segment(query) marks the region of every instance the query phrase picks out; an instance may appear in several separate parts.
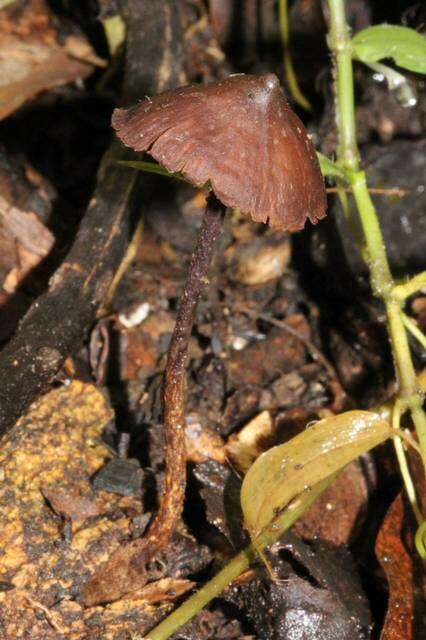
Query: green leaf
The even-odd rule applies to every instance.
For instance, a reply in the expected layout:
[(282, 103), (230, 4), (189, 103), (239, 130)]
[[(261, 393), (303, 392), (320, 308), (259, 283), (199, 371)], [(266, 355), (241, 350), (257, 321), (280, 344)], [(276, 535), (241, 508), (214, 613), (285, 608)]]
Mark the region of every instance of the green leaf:
[(169, 172), (161, 166), (153, 162), (145, 161), (124, 161), (122, 160), (117, 163), (125, 166), (146, 172), (152, 173), (180, 180), (185, 181), (185, 178), (179, 173), (173, 173)]
[[(185, 181), (185, 178), (179, 173), (173, 173), (169, 172), (159, 164), (147, 161), (126, 161), (122, 160), (117, 163), (139, 170)], [(348, 181), (344, 170), (335, 163), (322, 154), (317, 151), (317, 156), (320, 166), (321, 171), (324, 176), (336, 177), (346, 181)]]
[(341, 167), (319, 152), (316, 152), (319, 163), (321, 172), (324, 177), (336, 177), (348, 182), (348, 179), (345, 172)]
[(351, 411), (319, 421), (286, 443), (272, 448), (260, 456), (249, 470), (244, 479), (241, 490), (241, 503), (246, 527), (254, 543), (268, 528), (274, 528), (279, 517), (292, 500), (335, 473), (355, 458), (387, 439), (392, 433), (389, 423), (373, 412), (363, 411)]
[(372, 63), (385, 58), (392, 58), (398, 66), (414, 72), (426, 74), (426, 38), (415, 30), (401, 26), (384, 24), (366, 28), (355, 35), (352, 42), (354, 57), (365, 63)]

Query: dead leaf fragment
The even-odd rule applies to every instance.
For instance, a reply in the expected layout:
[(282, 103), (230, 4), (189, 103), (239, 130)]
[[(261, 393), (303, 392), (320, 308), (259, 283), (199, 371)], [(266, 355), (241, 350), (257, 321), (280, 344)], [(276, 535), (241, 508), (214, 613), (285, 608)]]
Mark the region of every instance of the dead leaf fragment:
[(235, 467), (243, 473), (246, 473), (255, 460), (268, 448), (268, 444), (274, 431), (274, 423), (269, 411), (263, 411), (250, 421), (236, 434), (230, 436), (226, 445), (226, 452)]
[(338, 546), (349, 544), (359, 532), (364, 520), (368, 498), (368, 483), (359, 461), (353, 461), (342, 470), (334, 481), (295, 524), (292, 529), (306, 540), (313, 540), (319, 538)]
[(99, 507), (93, 499), (80, 495), (75, 491), (63, 491), (47, 486), (41, 486), (42, 493), (56, 513), (70, 520), (73, 524), (80, 525), (90, 518), (99, 515), (100, 511)]
[(0, 270), (10, 269), (3, 283), (3, 289), (8, 293), (14, 293), (19, 284), (32, 269), (39, 264), (42, 259), (48, 255), (54, 243), (54, 235), (46, 228), (35, 214), (29, 211), (23, 211), (11, 205), (0, 195), (0, 245), (2, 249), (2, 256), (0, 260)]
[(403, 539), (404, 513), (403, 495), (399, 494), (388, 511), (378, 535), (375, 548), (376, 555), (386, 575), (389, 585), (389, 603), (384, 625), (380, 638), (382, 640), (413, 640), (413, 633), (414, 607), (415, 607), (413, 585), (413, 563), (411, 555)]
[[(230, 381), (234, 386), (256, 386), (266, 384), (283, 373), (296, 370), (306, 362), (306, 347), (300, 340), (277, 328), (273, 328), (265, 340), (251, 344), (242, 350), (232, 352), (228, 362)], [(295, 314), (287, 318), (286, 323), (305, 338), (310, 338), (310, 328), (305, 318), (300, 314)]]
[(241, 481), (229, 466), (220, 464), (211, 459), (196, 466), (193, 472), (201, 487), (200, 494), (205, 504), (207, 520), (215, 527), (235, 546), (243, 545), (245, 541), (242, 525), (242, 515), (240, 503), (240, 495)]
[[(185, 579), (164, 578), (146, 585), (140, 592), (141, 597), (147, 602), (154, 604), (160, 602), (174, 601), (194, 587), (195, 583), (189, 580)], [(130, 595), (124, 596), (124, 599), (135, 599), (134, 593)]]
[(174, 321), (170, 314), (164, 311), (159, 310), (146, 318), (142, 323), (132, 327), (125, 331), (120, 331), (120, 361), (121, 379), (126, 380), (145, 379), (154, 374), (157, 368), (158, 360), (164, 349), (162, 342), (163, 337), (167, 334), (171, 334), (174, 326)]
[(186, 442), (187, 459), (192, 462), (196, 463), (200, 463), (210, 459), (223, 464), (225, 461), (225, 449), (223, 440), (219, 433), (213, 429), (201, 424), (200, 420), (196, 414), (189, 414), (186, 418), (185, 434)]
[(88, 76), (93, 71), (93, 65), (104, 66), (104, 62), (97, 56), (83, 35), (69, 35), (63, 39), (63, 44), (59, 42), (58, 34), (53, 25), (54, 17), (43, 0), (26, 0), (26, 2), (14, 3), (0, 11), (0, 120), (17, 109), (28, 100), (41, 92)]
[(126, 380), (144, 379), (155, 374), (158, 359), (160, 354), (158, 346), (158, 341), (153, 340), (150, 335), (136, 328), (120, 333), (120, 361), (121, 379)]
[(234, 280), (243, 284), (250, 285), (261, 285), (280, 278), (286, 270), (291, 257), (291, 247), (288, 235), (284, 235), (281, 237), (272, 237), (258, 238), (246, 245), (236, 245), (236, 255), (232, 255), (234, 252), (228, 252), (232, 257), (233, 268), (230, 269), (230, 277)]

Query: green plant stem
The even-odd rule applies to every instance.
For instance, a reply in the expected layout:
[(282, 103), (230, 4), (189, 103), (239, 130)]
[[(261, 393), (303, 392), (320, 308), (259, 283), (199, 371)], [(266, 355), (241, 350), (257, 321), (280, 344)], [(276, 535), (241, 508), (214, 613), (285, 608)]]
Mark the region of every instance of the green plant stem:
[(154, 162), (148, 161), (143, 161), (139, 160), (137, 161), (118, 161), (118, 164), (139, 170), (163, 176), (180, 180), (185, 181), (185, 178), (179, 173), (175, 173), (169, 172), (160, 165)]
[(424, 561), (426, 558), (426, 519), (419, 527), (416, 533), (415, 538), (415, 546), (420, 556)]
[(311, 111), (312, 107), (310, 103), (300, 90), (294, 70), (291, 53), (290, 44), (290, 35), (288, 13), (288, 0), (279, 0), (279, 23), (282, 43), (284, 51), (283, 63), (284, 67), (285, 75), (290, 92), (295, 101), (307, 111)]
[(367, 188), (365, 172), (356, 170), (349, 172), (349, 179), (357, 207), (364, 235), (367, 251), (367, 259), (371, 277), (371, 282), (374, 294), (383, 298), (391, 294), (393, 286), (393, 282), (389, 267), (381, 230), (379, 225), (374, 206)]
[[(423, 395), (418, 386), (403, 318), (401, 295), (410, 290), (408, 285), (396, 287), (391, 274), (381, 231), (374, 206), (369, 194), (364, 170), (360, 172), (356, 133), (355, 110), (351, 39), (346, 21), (344, 0), (328, 0), (330, 15), (329, 45), (334, 57), (335, 75), (336, 118), (339, 138), (338, 149), (338, 163), (346, 170), (356, 203), (365, 239), (367, 254), (367, 261), (370, 272), (373, 293), (384, 300), (387, 317), (389, 334), (399, 386), (399, 397), (410, 411), (416, 430), (422, 454), (423, 463), (426, 470), (426, 416), (423, 410)], [(417, 280), (413, 279), (414, 286), (424, 283), (424, 275), (420, 274)]]
[(224, 589), (244, 571), (249, 568), (250, 564), (256, 559), (258, 551), (265, 548), (280, 538), (283, 533), (292, 526), (301, 515), (306, 511), (325, 489), (329, 486), (337, 475), (333, 474), (304, 493), (302, 498), (292, 503), (274, 522), (271, 526), (264, 530), (256, 540), (256, 545), (250, 544), (230, 561), (221, 571), (143, 638), (146, 640), (165, 640), (189, 620), (214, 598), (220, 594)]
[(394, 297), (398, 298), (401, 303), (404, 303), (407, 298), (416, 293), (424, 289), (426, 290), (426, 272), (421, 272), (408, 280), (408, 281), (402, 284), (399, 284), (394, 287)]
[(370, 68), (376, 73), (381, 74), (386, 81), (389, 90), (393, 91), (402, 85), (407, 84), (407, 78), (403, 75), (390, 67), (381, 63), (375, 62), (363, 62), (366, 66)]
[(235, 579), (244, 571), (248, 568), (250, 564), (255, 558), (255, 549), (250, 545), (232, 559), (214, 578), (196, 592), (177, 609), (156, 627), (146, 636), (146, 640), (164, 640), (167, 638), (189, 620), (209, 602), (218, 595)]
[(334, 71), (336, 88), (336, 111), (337, 127), (339, 135), (338, 152), (338, 158), (343, 168), (357, 171), (359, 163), (359, 154), (356, 135), (354, 90), (352, 60), (352, 49), (349, 31), (346, 21), (344, 0), (328, 0), (330, 13), (330, 28), (328, 40), (328, 44), (334, 55), (335, 61)]
[(404, 325), (406, 328), (422, 347), (426, 350), (426, 338), (425, 334), (421, 331), (414, 321), (407, 315), (403, 312), (402, 317)]
[(401, 403), (397, 400), (394, 404), (392, 415), (392, 426), (396, 434), (393, 439), (393, 442), (401, 473), (404, 480), (407, 496), (412, 508), (418, 524), (421, 525), (423, 519), (418, 504), (415, 489), (411, 477), (405, 452), (401, 438), (399, 434), (400, 429), (401, 409)]

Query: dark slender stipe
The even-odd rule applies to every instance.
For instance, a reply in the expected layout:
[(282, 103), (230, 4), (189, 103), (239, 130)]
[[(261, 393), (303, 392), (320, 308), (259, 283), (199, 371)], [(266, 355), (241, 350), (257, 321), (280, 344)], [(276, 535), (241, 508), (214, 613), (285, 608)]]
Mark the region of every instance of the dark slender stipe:
[(164, 386), (164, 417), (165, 463), (166, 467), (163, 493), (159, 510), (150, 528), (148, 536), (150, 541), (156, 548), (166, 544), (182, 511), (186, 480), (185, 415), (185, 394), (186, 366), (188, 354), (188, 345), (194, 321), (197, 304), (201, 293), (207, 281), (207, 275), (213, 258), (216, 242), (221, 230), (226, 207), (211, 193), (208, 198), (196, 247), (193, 253), (168, 352)]
[(325, 216), (326, 198), (324, 185), (312, 144), (301, 122), (291, 110), (281, 91), (278, 78), (270, 73), (259, 77), (244, 75), (233, 76), (215, 83), (183, 87), (151, 97), (128, 109), (115, 109), (112, 118), (112, 125), (121, 141), (136, 151), (147, 152), (170, 172), (179, 172), (193, 185), (199, 187), (210, 181), (213, 193), (209, 196), (196, 249), (193, 255), (169, 351), (164, 386), (165, 479), (159, 511), (145, 537), (134, 540), (117, 548), (103, 567), (90, 580), (85, 591), (85, 603), (89, 605), (116, 600), (124, 594), (142, 587), (149, 578), (149, 563), (169, 541), (182, 512), (186, 484), (185, 423), (185, 374), (189, 341), (197, 303), (206, 279), (226, 206), (237, 209), (257, 222), (267, 222), (277, 229), (293, 231), (303, 228), (307, 217), (314, 223)]

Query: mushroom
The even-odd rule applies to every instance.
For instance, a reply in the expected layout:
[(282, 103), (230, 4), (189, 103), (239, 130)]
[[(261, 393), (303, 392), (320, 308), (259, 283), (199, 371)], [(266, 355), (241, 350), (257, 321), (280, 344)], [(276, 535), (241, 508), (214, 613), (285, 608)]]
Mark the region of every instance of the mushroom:
[[(221, 81), (203, 86), (188, 86), (154, 96), (127, 110), (115, 109), (111, 122), (121, 142), (137, 151), (146, 151), (170, 172), (180, 172), (194, 186), (209, 185), (209, 193), (196, 247), (192, 257), (168, 353), (164, 382), (165, 480), (160, 507), (144, 541), (143, 552), (139, 544), (134, 550), (134, 561), (146, 563), (170, 538), (182, 511), (186, 480), (185, 425), (184, 389), (188, 344), (198, 300), (207, 277), (226, 207), (235, 208), (255, 221), (266, 223), (277, 229), (295, 231), (303, 227), (307, 218), (314, 223), (325, 216), (326, 194), (314, 148), (301, 122), (282, 95), (278, 78), (271, 73), (260, 77), (238, 74)], [(101, 582), (92, 583), (90, 602), (118, 598), (126, 589), (124, 578), (121, 589), (116, 579), (114, 587), (115, 594), (100, 595)], [(123, 571), (122, 560), (117, 556), (115, 564)]]

